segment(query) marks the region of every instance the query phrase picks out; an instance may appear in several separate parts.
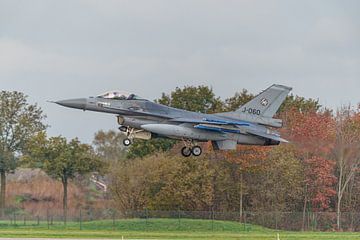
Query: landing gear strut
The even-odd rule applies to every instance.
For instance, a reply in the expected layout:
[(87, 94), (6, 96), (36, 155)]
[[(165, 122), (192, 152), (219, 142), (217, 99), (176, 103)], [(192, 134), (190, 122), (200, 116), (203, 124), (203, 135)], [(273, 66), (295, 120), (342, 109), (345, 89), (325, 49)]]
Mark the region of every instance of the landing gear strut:
[(127, 138), (123, 140), (123, 145), (126, 146), (130, 146), (132, 144), (133, 134), (135, 129), (133, 128), (128, 127), (124, 126), (120, 126), (119, 129), (121, 132), (125, 132), (124, 133), (127, 137)]
[(183, 139), (184, 145), (185, 145), (181, 150), (181, 154), (185, 157), (189, 157), (191, 154), (197, 157), (201, 155), (202, 151), (201, 147), (197, 145), (194, 144), (193, 140), (186, 139), (188, 140)]

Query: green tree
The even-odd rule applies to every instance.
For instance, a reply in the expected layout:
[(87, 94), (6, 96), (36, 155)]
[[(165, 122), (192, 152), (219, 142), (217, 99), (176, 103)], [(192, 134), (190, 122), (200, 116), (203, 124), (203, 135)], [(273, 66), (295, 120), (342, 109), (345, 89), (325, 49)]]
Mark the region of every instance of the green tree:
[(24, 163), (26, 163), (30, 166), (43, 169), (49, 176), (62, 182), (63, 188), (63, 207), (64, 221), (66, 224), (67, 214), (67, 193), (69, 180), (74, 178), (78, 175), (82, 175), (93, 172), (101, 172), (104, 168), (104, 163), (95, 154), (90, 145), (80, 143), (78, 139), (73, 139), (69, 142), (63, 137), (53, 137), (47, 140), (45, 133), (40, 133), (32, 139), (27, 146), (26, 153), (24, 157)]
[(119, 209), (124, 210), (140, 210), (146, 208), (162, 210), (173, 210), (179, 208), (186, 210), (209, 210), (212, 205), (212, 180), (214, 171), (210, 169), (209, 161), (205, 157), (198, 158), (195, 162), (193, 158), (171, 157), (166, 153), (161, 153), (139, 158), (125, 162), (119, 162), (118, 165), (111, 170), (111, 181), (110, 190)]
[(316, 112), (321, 109), (321, 105), (319, 104), (319, 100), (316, 100), (311, 98), (307, 99), (303, 97), (297, 96), (295, 96), (291, 94), (292, 95), (288, 95), (278, 111), (280, 113), (286, 112), (292, 110), (296, 110), (303, 113), (308, 112)]
[(290, 145), (281, 145), (281, 146), (271, 149), (267, 161), (265, 161), (261, 172), (259, 172), (258, 177), (253, 176), (257, 181), (253, 188), (254, 194), (254, 198), (253, 202), (257, 204), (256, 208), (268, 211), (289, 211), (297, 209), (301, 209), (301, 201), (303, 198), (303, 194), (304, 170), (301, 161), (296, 156), (296, 149)]
[(216, 97), (212, 89), (206, 86), (200, 86), (195, 87), (193, 86), (186, 86), (183, 88), (177, 88), (169, 94), (163, 93), (161, 99), (155, 100), (161, 104), (190, 111), (205, 113), (212, 113), (221, 112), (223, 108), (223, 104), (220, 98)]
[(144, 140), (138, 139), (133, 143), (129, 149), (127, 156), (129, 158), (144, 157), (152, 153), (160, 151), (164, 152), (169, 150), (173, 147), (176, 142), (176, 140), (161, 138), (156, 138), (154, 139), (148, 140)]
[(211, 167), (207, 158), (203, 157), (197, 158), (195, 162), (193, 158), (184, 158), (180, 156), (176, 157), (171, 157), (171, 160), (168, 156), (163, 155), (166, 161), (155, 169), (152, 172), (148, 179), (151, 184), (148, 194), (149, 201), (148, 202), (149, 207), (154, 209), (171, 210), (179, 208), (186, 210), (198, 210), (209, 211), (213, 205), (213, 191), (212, 180), (214, 176), (214, 171)]
[(130, 161), (122, 161), (117, 163), (110, 169), (109, 174), (111, 182), (109, 186), (110, 193), (111, 193), (117, 208), (123, 211), (132, 210), (144, 210), (147, 206), (149, 189), (153, 187), (149, 180), (155, 169), (160, 168), (165, 163), (165, 159), (154, 154), (143, 158), (137, 158)]
[(96, 153), (103, 159), (108, 162), (116, 162), (121, 159), (125, 159), (126, 153), (125, 147), (123, 144), (123, 140), (125, 139), (125, 135), (120, 132), (116, 132), (112, 130), (106, 132), (101, 130), (96, 133), (93, 141), (93, 145)]
[(241, 106), (250, 101), (254, 96), (254, 95), (249, 93), (248, 90), (244, 89), (240, 92), (236, 92), (234, 96), (226, 99), (225, 102), (225, 110), (228, 111), (235, 111), (241, 107), (239, 106)]
[(18, 158), (29, 139), (38, 132), (43, 130), (47, 127), (41, 122), (44, 120), (45, 116), (40, 108), (35, 104), (29, 104), (27, 101), (27, 96), (20, 92), (13, 92), (1, 91), (0, 94), (0, 177), (1, 181), (0, 202), (0, 215), (3, 215), (5, 206), (6, 182), (6, 173), (15, 170), (18, 164)]

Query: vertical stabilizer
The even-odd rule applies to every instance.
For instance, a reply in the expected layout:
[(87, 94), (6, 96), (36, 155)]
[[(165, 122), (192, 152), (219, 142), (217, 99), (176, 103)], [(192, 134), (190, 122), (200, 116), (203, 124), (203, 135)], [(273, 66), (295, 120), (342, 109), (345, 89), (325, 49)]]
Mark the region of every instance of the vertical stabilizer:
[(263, 117), (272, 118), (276, 113), (279, 108), (292, 88), (286, 86), (274, 84), (262, 92), (247, 103), (239, 108), (235, 113), (249, 114), (255, 116), (259, 116)]

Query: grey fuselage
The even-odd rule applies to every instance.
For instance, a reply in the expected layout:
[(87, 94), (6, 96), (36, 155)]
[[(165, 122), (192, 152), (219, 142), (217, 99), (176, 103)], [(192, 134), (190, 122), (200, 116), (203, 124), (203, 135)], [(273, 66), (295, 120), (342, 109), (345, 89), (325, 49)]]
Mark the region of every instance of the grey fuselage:
[[(191, 139), (199, 141), (219, 141), (228, 140), (235, 141), (239, 144), (250, 145), (277, 145), (278, 143), (265, 138), (249, 134), (241, 128), (251, 129), (265, 133), (269, 131), (265, 126), (258, 123), (262, 121), (266, 124), (266, 119), (256, 118), (257, 122), (252, 122), (251, 116), (245, 116), (241, 118), (234, 118), (226, 113), (212, 114), (207, 114), (183, 110), (170, 107), (146, 100), (126, 100), (110, 99), (98, 97), (85, 98), (66, 100), (57, 102), (58, 104), (69, 107), (79, 109), (114, 114), (118, 116), (119, 124), (137, 129), (143, 129), (152, 132), (154, 136), (167, 137), (177, 139)], [(245, 127), (239, 127), (240, 131), (235, 133), (229, 132), (223, 132), (211, 131), (194, 128), (195, 125), (202, 121), (225, 122), (234, 122), (245, 121), (249, 124)], [(141, 126), (154, 126), (151, 128), (146, 129)], [(160, 124), (161, 128), (157, 128), (156, 124)]]

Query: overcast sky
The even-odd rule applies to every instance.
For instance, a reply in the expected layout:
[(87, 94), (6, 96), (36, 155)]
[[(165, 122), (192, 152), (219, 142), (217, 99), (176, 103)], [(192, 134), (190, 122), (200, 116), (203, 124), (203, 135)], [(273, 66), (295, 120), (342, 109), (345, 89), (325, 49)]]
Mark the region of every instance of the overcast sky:
[(0, 89), (23, 91), (28, 95), (31, 102), (37, 102), (44, 110), (48, 117), (49, 135), (61, 135), (71, 138), (78, 136), (82, 141), (91, 142), (96, 131), (102, 129), (117, 129), (115, 116), (63, 108), (45, 101), (90, 96), (116, 89), (132, 92), (149, 99), (154, 99), (178, 86), (204, 84), (212, 87), (215, 93), (223, 98), (228, 97), (244, 88), (255, 94), (274, 83), (292, 86), (294, 94), (317, 99), (325, 106), (335, 108), (343, 104), (360, 102), (360, 1), (313, 1), (274, 1), (268, 0), (226, 1), (170, 0), (156, 1), (148, 0), (140, 1), (132, 0), (126, 1), (98, 0), (77, 1), (55, 0), (33, 1), (0, 0)]

